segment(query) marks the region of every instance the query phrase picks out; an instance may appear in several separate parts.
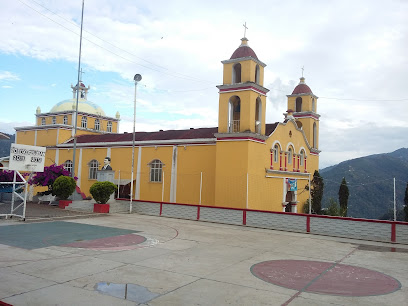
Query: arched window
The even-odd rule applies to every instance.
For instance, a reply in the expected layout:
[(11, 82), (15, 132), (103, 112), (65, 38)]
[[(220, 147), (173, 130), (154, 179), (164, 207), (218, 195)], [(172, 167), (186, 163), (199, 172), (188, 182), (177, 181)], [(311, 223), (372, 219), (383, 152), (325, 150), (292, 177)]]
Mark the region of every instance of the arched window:
[(97, 130), (101, 129), (100, 128), (100, 123), (99, 119), (95, 119), (94, 129)]
[(300, 121), (296, 121), (296, 125), (297, 123), (298, 128), (302, 129), (302, 125), (303, 126), (301, 122)]
[(97, 179), (97, 170), (99, 170), (99, 162), (96, 160), (91, 160), (88, 165), (89, 167), (89, 179)]
[(293, 155), (293, 151), (292, 147), (289, 147), (288, 152), (288, 164), (291, 164), (292, 162)]
[(229, 103), (229, 132), (234, 133), (236, 133), (240, 131), (240, 99), (238, 96), (234, 96), (230, 98)]
[(149, 163), (150, 169), (150, 182), (162, 182), (162, 174), (163, 164), (160, 160), (156, 159)]
[(304, 165), (305, 155), (305, 151), (302, 149), (300, 153), (300, 165), (302, 166)]
[(52, 118), (52, 124), (56, 124), (56, 118), (54, 115)]
[(316, 112), (316, 103), (314, 98), (312, 98), (312, 111), (315, 112)]
[(68, 171), (71, 173), (72, 173), (73, 162), (70, 160), (68, 160), (64, 162), (63, 167)]
[(42, 117), (41, 120), (41, 125), (45, 125), (46, 123), (46, 121), (44, 117)]
[(302, 110), (302, 99), (301, 97), (297, 97), (296, 100), (296, 110), (294, 111), (298, 112), (301, 112)]
[(108, 121), (107, 126), (107, 132), (112, 132), (112, 122), (110, 121)]
[(313, 126), (313, 147), (316, 148), (317, 148), (317, 130), (316, 123), (314, 123)]
[(255, 83), (258, 84), (259, 84), (260, 80), (260, 70), (259, 65), (256, 65), (255, 74)]
[(63, 124), (68, 124), (68, 116), (66, 115), (64, 115), (63, 120)]
[(87, 128), (87, 117), (85, 116), (83, 116), (81, 120), (81, 127), (83, 128)]
[(242, 64), (238, 63), (233, 66), (233, 76), (232, 81), (233, 85), (235, 83), (241, 83), (241, 65)]
[(275, 164), (277, 161), (278, 163), (279, 157), (279, 152), (280, 154), (279, 146), (280, 145), (276, 144), (274, 146), (273, 152), (273, 156)]
[(262, 122), (262, 103), (260, 98), (259, 97), (256, 99), (256, 103), (255, 120), (255, 132), (259, 134), (261, 134)]

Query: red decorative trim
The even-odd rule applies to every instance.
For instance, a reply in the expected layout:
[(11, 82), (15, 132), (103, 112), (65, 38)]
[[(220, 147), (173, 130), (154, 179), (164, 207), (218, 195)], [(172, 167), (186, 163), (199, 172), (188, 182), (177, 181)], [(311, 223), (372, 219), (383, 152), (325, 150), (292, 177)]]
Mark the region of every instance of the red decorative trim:
[(274, 170), (273, 169), (273, 153), (271, 150), (271, 160), (270, 169)]
[(243, 210), (243, 225), (246, 225), (246, 210)]
[(200, 206), (197, 206), (197, 220), (200, 220)]
[(304, 163), (305, 168), (304, 172), (307, 173), (307, 159), (305, 156)]
[(285, 166), (284, 171), (287, 171), (287, 154), (285, 151), (284, 155), (285, 153)]
[(76, 192), (80, 194), (83, 200), (87, 199), (86, 198), (86, 195), (82, 192), (79, 186), (76, 186)]
[(297, 172), (300, 172), (300, 156), (298, 156), (298, 163)]
[(310, 216), (305, 217), (307, 218), (306, 221), (306, 229), (307, 233), (310, 233)]
[(391, 226), (391, 240), (392, 242), (396, 242), (396, 223), (392, 223)]
[(217, 141), (230, 140), (251, 140), (259, 142), (265, 143), (265, 140), (258, 139), (253, 137), (225, 137), (221, 138), (217, 138)]
[(293, 172), (296, 172), (296, 157), (297, 156), (293, 155)]
[(243, 86), (245, 87), (240, 87), (224, 89), (220, 89), (219, 91), (224, 93), (227, 92), (233, 92), (243, 90), (253, 90), (255, 91), (264, 94), (265, 96), (267, 92), (265, 92), (256, 88), (252, 86)]
[(282, 152), (279, 152), (280, 156), (279, 155), (280, 168), (281, 172), (283, 170), (282, 167)]

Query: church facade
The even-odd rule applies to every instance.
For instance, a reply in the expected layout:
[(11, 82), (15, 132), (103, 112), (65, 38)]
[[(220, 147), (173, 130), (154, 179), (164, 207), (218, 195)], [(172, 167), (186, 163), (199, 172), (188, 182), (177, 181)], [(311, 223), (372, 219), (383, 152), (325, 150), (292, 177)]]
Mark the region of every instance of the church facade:
[[(283, 122), (265, 123), (267, 89), (264, 85), (264, 71), (265, 65), (248, 45), (248, 40), (243, 38), (240, 45), (228, 60), (223, 61), (223, 84), (219, 85), (219, 112), (218, 127), (135, 133), (134, 168), (134, 199), (260, 210), (302, 212), (303, 206), (310, 196), (306, 187), (314, 172), (319, 166), (318, 138), (320, 117), (317, 112), (317, 99), (302, 77), (299, 83), (287, 97), (287, 111)], [(63, 101), (54, 106), (48, 114), (37, 109), (35, 126), (16, 128), (16, 143), (47, 147), (46, 164), (63, 164), (78, 177), (78, 186), (88, 196), (91, 185), (96, 181), (96, 172), (102, 168), (105, 157), (110, 157), (110, 165), (115, 173), (115, 181), (119, 187), (117, 197), (129, 197), (132, 159), (133, 133), (118, 133), (120, 117), (118, 113), (113, 117), (106, 116), (102, 109), (87, 99), (89, 89), (82, 82), (72, 87), (73, 99)], [(75, 164), (73, 160), (74, 112), (76, 90), (80, 93), (77, 127), (77, 151)]]

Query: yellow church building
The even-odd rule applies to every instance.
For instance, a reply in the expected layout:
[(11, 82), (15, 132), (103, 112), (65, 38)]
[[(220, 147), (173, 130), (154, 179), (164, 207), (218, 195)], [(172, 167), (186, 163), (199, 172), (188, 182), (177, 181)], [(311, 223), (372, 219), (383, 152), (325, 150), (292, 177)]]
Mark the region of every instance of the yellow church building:
[[(303, 76), (291, 95), (287, 95), (287, 109), (284, 121), (271, 124), (265, 123), (267, 89), (264, 85), (264, 71), (265, 65), (249, 46), (247, 38), (242, 38), (240, 46), (235, 50), (230, 59), (223, 61), (223, 84), (218, 86), (219, 93), (218, 128), (192, 128), (185, 130), (162, 130), (155, 132), (135, 132), (134, 191), (132, 197), (137, 200), (141, 200), (235, 208), (244, 208), (257, 210), (302, 212), (303, 206), (310, 196), (305, 187), (313, 174), (319, 167), (319, 156), (318, 141), (320, 116), (317, 112), (317, 98), (306, 84)], [(119, 133), (120, 113), (112, 117), (107, 116), (101, 108), (88, 100), (88, 88), (81, 82), (75, 86), (71, 85), (73, 98), (56, 104), (49, 112), (43, 113), (37, 108), (35, 126), (21, 127), (16, 128), (16, 143), (47, 147), (46, 165), (63, 164), (70, 171), (74, 171), (78, 179), (77, 184), (86, 195), (90, 195), (89, 189), (96, 180), (97, 171), (101, 169), (105, 157), (111, 157), (111, 166), (115, 172), (115, 182), (119, 187), (118, 198), (130, 197), (133, 133)], [(77, 148), (75, 169), (72, 169), (76, 92), (80, 94), (77, 125)]]

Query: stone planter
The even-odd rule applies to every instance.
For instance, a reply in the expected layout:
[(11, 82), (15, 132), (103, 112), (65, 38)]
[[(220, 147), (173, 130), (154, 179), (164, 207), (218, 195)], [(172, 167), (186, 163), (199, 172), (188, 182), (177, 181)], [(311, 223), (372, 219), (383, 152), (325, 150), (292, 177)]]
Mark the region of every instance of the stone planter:
[(94, 212), (97, 213), (109, 213), (109, 211), (110, 205), (108, 204), (99, 204), (95, 203), (94, 206)]
[(73, 202), (70, 200), (59, 200), (59, 205), (58, 203), (59, 208), (64, 209), (71, 203)]

